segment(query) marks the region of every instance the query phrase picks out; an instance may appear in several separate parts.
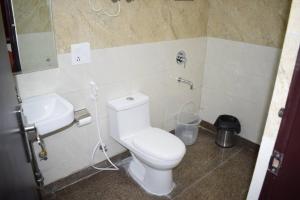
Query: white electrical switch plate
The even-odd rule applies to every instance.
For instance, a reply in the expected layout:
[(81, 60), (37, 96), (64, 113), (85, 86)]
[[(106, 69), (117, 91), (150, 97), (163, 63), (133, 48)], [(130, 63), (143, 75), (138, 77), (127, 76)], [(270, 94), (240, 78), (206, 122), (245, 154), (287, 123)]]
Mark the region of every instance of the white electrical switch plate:
[(82, 64), (86, 63), (90, 63), (91, 62), (90, 49), (90, 43), (86, 42), (84, 43), (72, 44), (71, 47), (72, 65)]

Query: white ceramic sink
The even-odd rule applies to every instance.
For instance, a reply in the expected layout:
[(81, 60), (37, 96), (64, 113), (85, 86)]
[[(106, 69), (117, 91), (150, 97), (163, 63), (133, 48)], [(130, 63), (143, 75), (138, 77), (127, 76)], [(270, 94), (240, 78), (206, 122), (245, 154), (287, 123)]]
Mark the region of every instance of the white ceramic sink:
[(56, 93), (28, 98), (23, 100), (22, 106), (25, 117), (28, 124), (34, 124), (37, 130), (38, 134), (43, 135), (55, 131), (68, 125), (72, 123), (74, 119), (74, 110), (73, 105), (63, 98), (58, 95)]

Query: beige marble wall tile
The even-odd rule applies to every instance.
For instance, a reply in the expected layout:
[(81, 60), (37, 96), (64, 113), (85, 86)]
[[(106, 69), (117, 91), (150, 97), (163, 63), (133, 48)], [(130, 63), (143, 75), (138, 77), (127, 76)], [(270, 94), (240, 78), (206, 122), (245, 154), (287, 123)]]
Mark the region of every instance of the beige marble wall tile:
[(12, 0), (13, 4), (15, 19), (17, 27), (17, 30), (18, 34), (32, 33), (39, 32), (47, 32), (51, 31), (50, 12), (48, 3), (48, 0)]
[[(117, 17), (110, 17), (95, 14), (91, 9), (87, 1), (75, 0), (53, 0), (54, 27), (55, 28), (58, 52), (61, 53), (69, 52), (70, 44), (86, 41), (90, 42), (93, 48), (102, 48), (127, 45), (132, 44), (171, 40), (183, 38), (192, 38), (206, 35), (208, 11), (208, 4), (206, 0), (184, 1), (162, 0), (138, 0), (128, 3), (125, 1), (121, 1), (121, 14)], [(111, 1), (109, 0), (102, 1), (95, 1), (97, 6), (107, 7), (111, 5), (102, 3)]]
[[(275, 47), (281, 47), (291, 0), (254, 0), (250, 1), (238, 0), (203, 0), (185, 1), (163, 0), (138, 0), (128, 3), (125, 1), (121, 1), (121, 12), (119, 17), (109, 17), (97, 14), (92, 11), (87, 1), (77, 0), (52, 0), (53, 13), (58, 53), (64, 53), (69, 52), (70, 44), (86, 41), (90, 42), (93, 48), (102, 48), (135, 44), (170, 40), (203, 36), (208, 36), (257, 44)], [(47, 6), (46, 0), (30, 0), (26, 1), (18, 0), (13, 0), (14, 6), (16, 10), (16, 19), (19, 33), (40, 32), (49, 31), (51, 27), (49, 20), (45, 20), (49, 15), (49, 10)], [(95, 0), (96, 6), (106, 8), (111, 6), (111, 0)], [(113, 9), (117, 8), (116, 4), (113, 4)]]
[(285, 32), (291, 0), (209, 0), (209, 16), (207, 32), (208, 36), (250, 43), (280, 48), (282, 47), (283, 39)]

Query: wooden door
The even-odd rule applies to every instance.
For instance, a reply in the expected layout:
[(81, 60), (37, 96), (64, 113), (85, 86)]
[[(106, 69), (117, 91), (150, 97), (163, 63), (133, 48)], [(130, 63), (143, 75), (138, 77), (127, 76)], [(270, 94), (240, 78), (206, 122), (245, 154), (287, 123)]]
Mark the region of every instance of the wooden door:
[(39, 198), (30, 161), (28, 159), (28, 153), (25, 149), (24, 142), (24, 131), (22, 125), (19, 120), (18, 114), (15, 110), (19, 107), (16, 94), (14, 81), (9, 62), (9, 58), (6, 45), (6, 42), (2, 20), (1, 9), (0, 12), (0, 200), (35, 200)]

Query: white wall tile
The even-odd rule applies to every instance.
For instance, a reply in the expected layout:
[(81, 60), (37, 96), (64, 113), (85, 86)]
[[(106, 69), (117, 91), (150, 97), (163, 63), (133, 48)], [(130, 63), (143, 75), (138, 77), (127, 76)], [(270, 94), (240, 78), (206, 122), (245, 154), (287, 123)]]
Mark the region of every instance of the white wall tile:
[(56, 68), (57, 69), (53, 69), (42, 71), (24, 74), (20, 74), (16, 76), (16, 78), (18, 85), (19, 92), (22, 98), (25, 98), (38, 95), (50, 93), (55, 91), (57, 87), (58, 87), (60, 70)]
[(220, 114), (230, 114), (235, 116), (241, 121), (242, 129), (241, 136), (255, 143), (260, 143), (263, 128), (273, 86), (275, 73), (278, 66), (278, 58), (280, 54), (280, 50), (274, 48), (226, 40), (215, 38), (207, 38), (207, 49), (204, 72), (202, 96), (200, 111), (204, 119), (213, 123)]

